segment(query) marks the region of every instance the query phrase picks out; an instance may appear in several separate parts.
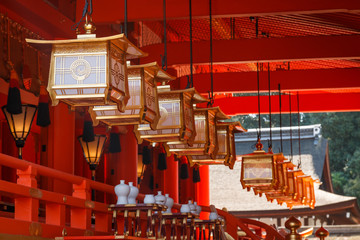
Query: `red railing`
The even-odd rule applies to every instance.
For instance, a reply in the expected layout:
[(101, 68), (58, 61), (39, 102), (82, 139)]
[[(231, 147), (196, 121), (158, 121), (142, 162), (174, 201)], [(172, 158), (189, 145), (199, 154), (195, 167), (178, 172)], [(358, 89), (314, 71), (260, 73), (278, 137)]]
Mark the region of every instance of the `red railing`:
[[(0, 180), (0, 196), (5, 196), (14, 200), (14, 214), (0, 214), (0, 232), (4, 234), (13, 234), (29, 236), (40, 236), (50, 238), (67, 234), (73, 236), (96, 235), (113, 235), (111, 214), (108, 209), (108, 204), (100, 202), (91, 201), (91, 190), (95, 190), (99, 193), (110, 194), (114, 195), (114, 187), (109, 185), (94, 181), (50, 168), (15, 158), (4, 154), (0, 154), (0, 165), (16, 169), (18, 178), (16, 183)], [(226, 221), (226, 230), (234, 239), (238, 239), (237, 234), (239, 229), (246, 233), (247, 237), (254, 239), (261, 239), (261, 235), (265, 230), (267, 240), (277, 239), (281, 240), (285, 239), (275, 229), (263, 223), (248, 219), (239, 219), (228, 213), (217, 209), (219, 215), (223, 217)], [(37, 184), (37, 179), (41, 176), (58, 180), (72, 185), (72, 195), (68, 195), (56, 192), (40, 189)], [(202, 210), (206, 212), (211, 212), (209, 206), (202, 206)], [(95, 215), (95, 225), (91, 224), (91, 217)], [(180, 210), (180, 204), (174, 204), (174, 209)], [(138, 198), (141, 202), (145, 195), (139, 194)], [(38, 211), (43, 208), (43, 212)]]

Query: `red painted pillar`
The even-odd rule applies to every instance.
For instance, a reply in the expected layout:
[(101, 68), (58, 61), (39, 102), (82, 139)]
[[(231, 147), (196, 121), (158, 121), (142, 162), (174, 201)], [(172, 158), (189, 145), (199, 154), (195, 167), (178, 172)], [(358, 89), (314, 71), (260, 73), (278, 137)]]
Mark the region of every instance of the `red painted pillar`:
[(168, 193), (170, 197), (174, 199), (174, 202), (179, 202), (179, 184), (178, 167), (178, 163), (175, 159), (173, 153), (171, 156), (167, 158), (167, 170), (165, 170), (164, 175), (164, 194)]
[(183, 204), (184, 203), (188, 203), (188, 200), (192, 200), (195, 199), (195, 189), (193, 181), (192, 167), (191, 169), (188, 165), (189, 177), (190, 178), (183, 180), (182, 178), (180, 181), (180, 191), (179, 195), (180, 195), (179, 203)]
[(121, 152), (119, 153), (109, 153), (107, 161), (108, 170), (108, 180), (110, 185), (116, 185), (120, 183), (120, 180), (125, 179), (126, 183), (133, 182), (135, 186), (137, 182), (137, 174), (138, 152), (138, 146), (136, 138), (133, 132), (133, 126), (127, 126), (127, 132), (123, 134), (120, 134)]
[[(206, 166), (201, 166), (199, 167), (200, 173), (200, 182), (196, 183), (195, 186), (196, 190), (196, 194), (195, 201), (196, 201), (198, 205), (209, 206), (210, 204), (210, 195), (209, 197), (210, 192), (209, 183), (210, 185), (209, 178), (209, 166), (208, 166), (204, 165)], [(208, 214), (202, 213), (201, 216), (202, 219), (208, 219)]]
[[(59, 103), (56, 107), (51, 107), (51, 123), (52, 123), (49, 127), (49, 142), (48, 146), (49, 150), (49, 161), (52, 161), (53, 168), (62, 171), (72, 174), (74, 174), (75, 150), (75, 112), (70, 111), (67, 105), (63, 103)], [(72, 186), (63, 182), (54, 179), (53, 188), (54, 191), (70, 195), (72, 194)]]

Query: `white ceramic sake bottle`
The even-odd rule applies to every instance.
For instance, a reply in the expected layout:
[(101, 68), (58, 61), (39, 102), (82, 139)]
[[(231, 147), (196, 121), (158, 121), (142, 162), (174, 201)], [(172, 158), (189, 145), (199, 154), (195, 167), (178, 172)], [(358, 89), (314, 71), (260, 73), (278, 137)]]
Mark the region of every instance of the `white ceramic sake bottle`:
[(117, 204), (127, 204), (128, 202), (128, 196), (130, 192), (130, 185), (129, 187), (126, 183), (125, 185), (125, 180), (120, 180), (120, 184), (116, 185), (114, 189), (117, 196)]
[(130, 190), (130, 192), (128, 196), (128, 203), (131, 204), (136, 204), (136, 198), (139, 192), (139, 189), (137, 187), (133, 186), (133, 182), (129, 182)]
[(174, 200), (168, 195), (170, 194), (165, 194), (166, 199), (165, 204), (167, 207), (167, 211), (166, 209), (165, 213), (169, 213), (173, 212), (171, 210), (174, 203)]
[(155, 202), (156, 204), (165, 205), (166, 198), (163, 194), (162, 196), (162, 192), (160, 191), (158, 191), (158, 193), (155, 197)]

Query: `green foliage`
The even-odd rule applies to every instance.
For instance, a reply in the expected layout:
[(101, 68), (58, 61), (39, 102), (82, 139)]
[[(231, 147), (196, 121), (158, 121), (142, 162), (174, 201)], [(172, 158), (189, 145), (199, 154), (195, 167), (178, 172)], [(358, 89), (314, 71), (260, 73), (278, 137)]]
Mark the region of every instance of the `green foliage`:
[(355, 177), (357, 178), (351, 179), (344, 185), (344, 191), (345, 195), (352, 196), (356, 196), (358, 201), (358, 204), (360, 204), (359, 198), (360, 196), (360, 176)]
[(346, 177), (344, 172), (334, 172), (331, 174), (333, 186), (335, 192), (339, 194), (344, 194), (344, 190), (343, 187), (347, 182), (347, 177)]

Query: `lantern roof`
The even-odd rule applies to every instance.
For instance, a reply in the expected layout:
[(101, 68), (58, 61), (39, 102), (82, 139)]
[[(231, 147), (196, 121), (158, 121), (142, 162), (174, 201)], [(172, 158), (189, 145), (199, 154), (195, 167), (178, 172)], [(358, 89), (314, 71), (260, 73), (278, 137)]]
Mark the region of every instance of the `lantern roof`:
[(209, 102), (209, 99), (203, 96), (194, 88), (190, 88), (178, 90), (170, 90), (170, 86), (166, 85), (162, 86), (158, 86), (159, 93), (163, 93), (180, 94), (184, 94), (188, 93), (193, 95), (192, 96), (193, 104), (203, 103), (205, 102)]
[(30, 39), (26, 38), (26, 42), (30, 44), (34, 47), (48, 54), (51, 54), (52, 45), (58, 45), (78, 43), (89, 43), (112, 42), (115, 44), (126, 44), (125, 50), (127, 54), (126, 59), (132, 59), (142, 57), (146, 57), (148, 54), (144, 52), (128, 40), (125, 34), (118, 34), (116, 35), (98, 38), (94, 37), (90, 37), (73, 39), (55, 40), (46, 40)]
[(253, 158), (272, 157), (274, 154), (270, 152), (266, 152), (262, 149), (263, 147), (263, 146), (260, 141), (260, 138), (259, 138), (256, 144), (256, 150), (252, 153), (242, 155), (239, 157), (246, 158)]
[(169, 74), (160, 67), (157, 63), (158, 62), (152, 62), (150, 63), (138, 65), (129, 65), (128, 68), (129, 69), (145, 68), (148, 71), (155, 77), (155, 79), (157, 82), (166, 83), (175, 79), (177, 78)]
[(232, 130), (234, 133), (238, 133), (247, 132), (248, 130), (243, 127), (239, 121), (235, 121), (237, 122), (217, 122), (217, 125), (222, 126), (229, 126), (233, 128)]
[(221, 107), (211, 107), (209, 108), (196, 108), (193, 110), (198, 111), (211, 111), (215, 112), (215, 116), (217, 119), (218, 120), (224, 120), (232, 118), (230, 117), (223, 112), (222, 111), (220, 108)]

